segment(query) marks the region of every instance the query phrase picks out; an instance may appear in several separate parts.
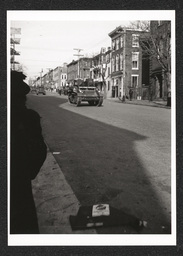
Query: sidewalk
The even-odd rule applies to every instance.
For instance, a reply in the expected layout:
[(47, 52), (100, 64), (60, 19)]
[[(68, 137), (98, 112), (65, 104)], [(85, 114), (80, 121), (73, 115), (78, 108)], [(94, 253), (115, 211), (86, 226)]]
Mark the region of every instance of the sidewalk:
[(117, 103), (126, 104), (138, 105), (149, 106), (154, 107), (165, 108), (170, 109), (172, 108), (167, 106), (167, 102), (163, 100), (157, 100), (153, 101), (145, 100), (138, 100), (134, 99), (131, 101), (127, 99), (123, 102), (118, 98), (107, 98), (106, 100), (112, 101)]
[(70, 186), (65, 179), (63, 174), (52, 153), (48, 150), (46, 159), (39, 173), (36, 178), (32, 182), (32, 186), (33, 194), (37, 212), (40, 234), (96, 234), (95, 229), (82, 230), (76, 231), (72, 231), (69, 220), (69, 215), (76, 215), (78, 211), (80, 204)]

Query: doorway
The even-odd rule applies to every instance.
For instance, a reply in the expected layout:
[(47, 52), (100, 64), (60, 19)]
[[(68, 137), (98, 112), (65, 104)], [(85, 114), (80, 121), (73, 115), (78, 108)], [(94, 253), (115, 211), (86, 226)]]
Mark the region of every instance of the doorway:
[(115, 97), (118, 97), (118, 86), (115, 86)]
[(155, 75), (157, 76), (156, 85), (156, 92), (157, 98), (162, 98), (163, 96), (163, 92), (162, 79), (162, 75), (160, 74)]

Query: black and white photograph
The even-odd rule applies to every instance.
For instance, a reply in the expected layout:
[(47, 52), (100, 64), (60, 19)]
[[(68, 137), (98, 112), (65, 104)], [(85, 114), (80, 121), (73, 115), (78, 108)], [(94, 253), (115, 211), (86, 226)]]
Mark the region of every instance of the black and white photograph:
[(7, 88), (8, 104), (8, 240), (9, 246), (30, 245), (124, 245), (176, 245), (176, 164), (175, 153), (176, 149), (175, 106), (176, 102), (175, 67), (175, 10), (133, 11), (85, 11), (16, 11), (7, 11), (7, 70), (8, 84)]

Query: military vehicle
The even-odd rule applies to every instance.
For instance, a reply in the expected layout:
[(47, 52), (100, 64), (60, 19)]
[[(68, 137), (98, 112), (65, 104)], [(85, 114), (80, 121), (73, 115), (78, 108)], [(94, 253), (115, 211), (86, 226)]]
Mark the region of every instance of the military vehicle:
[(82, 103), (83, 102), (89, 102), (87, 103), (91, 106), (101, 106), (103, 102), (103, 96), (99, 90), (92, 84), (91, 83), (81, 82), (80, 84), (76, 84), (76, 82), (68, 91), (68, 99), (69, 103), (74, 104), (79, 107)]
[(46, 92), (44, 87), (39, 87), (38, 89), (37, 87), (36, 93), (37, 95), (40, 94), (46, 95)]

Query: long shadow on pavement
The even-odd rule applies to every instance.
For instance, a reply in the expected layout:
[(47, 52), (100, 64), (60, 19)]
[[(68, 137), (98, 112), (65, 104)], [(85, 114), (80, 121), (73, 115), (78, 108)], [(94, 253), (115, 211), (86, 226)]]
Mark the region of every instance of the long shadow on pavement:
[[(138, 140), (145, 140), (146, 137), (125, 129), (118, 128), (89, 118), (58, 107), (58, 110), (55, 106), (65, 103), (65, 99), (55, 98), (53, 106), (50, 102), (46, 115), (43, 109), (43, 105), (40, 104), (38, 112), (42, 115), (43, 129), (45, 139), (51, 151), (60, 151), (61, 155), (56, 155), (55, 157), (63, 172), (67, 181), (72, 188), (81, 205), (90, 205), (98, 203), (108, 203), (113, 206), (148, 222), (148, 227), (141, 232), (144, 234), (169, 234), (171, 231), (170, 216), (168, 216), (152, 183), (148, 176), (148, 172), (144, 167), (136, 152), (134, 143)], [(135, 232), (128, 227), (99, 228), (96, 233), (103, 234), (131, 234)], [(54, 128), (59, 125), (58, 131)], [(55, 111), (54, 115), (50, 113)], [(47, 100), (49, 103), (49, 96)]]

